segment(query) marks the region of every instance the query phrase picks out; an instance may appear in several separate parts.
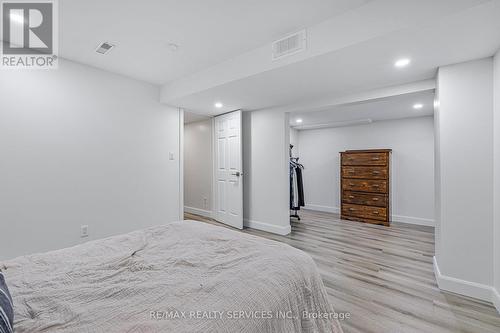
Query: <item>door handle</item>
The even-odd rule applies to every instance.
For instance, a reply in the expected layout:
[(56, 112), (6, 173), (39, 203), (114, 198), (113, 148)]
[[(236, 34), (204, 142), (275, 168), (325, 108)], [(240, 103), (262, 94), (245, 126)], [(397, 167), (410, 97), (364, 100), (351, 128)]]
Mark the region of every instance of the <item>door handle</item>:
[(241, 174), (238, 170), (236, 173), (232, 173), (231, 175), (239, 177), (244, 174), (242, 172)]

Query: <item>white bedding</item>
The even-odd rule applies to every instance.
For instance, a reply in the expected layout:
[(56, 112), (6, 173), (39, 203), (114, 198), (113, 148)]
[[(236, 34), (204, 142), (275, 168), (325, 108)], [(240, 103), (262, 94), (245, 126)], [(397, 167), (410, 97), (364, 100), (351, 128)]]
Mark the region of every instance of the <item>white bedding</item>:
[[(284, 244), (195, 221), (181, 221), (117, 236), (47, 253), (20, 257), (0, 264), (14, 299), (16, 332), (107, 332), (284, 332), (342, 332), (338, 321), (332, 319), (333, 310), (328, 302), (325, 289), (313, 260), (303, 252)], [(310, 319), (303, 312), (328, 314), (329, 319)]]

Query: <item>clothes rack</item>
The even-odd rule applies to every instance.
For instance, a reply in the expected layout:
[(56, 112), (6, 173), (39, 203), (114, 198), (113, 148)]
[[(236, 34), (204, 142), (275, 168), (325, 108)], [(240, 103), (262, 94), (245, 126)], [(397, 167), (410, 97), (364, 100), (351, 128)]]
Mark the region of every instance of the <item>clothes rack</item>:
[(290, 176), (290, 210), (294, 212), (289, 217), (297, 218), (300, 222), (301, 219), (297, 212), (301, 207), (305, 206), (303, 186), (302, 171), (305, 167), (299, 163), (299, 157), (293, 157), (292, 150), (294, 145), (290, 145), (290, 160), (289, 164)]

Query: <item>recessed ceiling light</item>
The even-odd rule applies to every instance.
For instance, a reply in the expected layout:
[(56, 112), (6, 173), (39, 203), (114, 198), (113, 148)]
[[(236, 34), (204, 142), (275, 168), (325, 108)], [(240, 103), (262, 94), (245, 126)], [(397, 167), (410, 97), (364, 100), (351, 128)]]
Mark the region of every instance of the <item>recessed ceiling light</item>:
[(423, 108), (423, 104), (417, 103), (418, 104), (414, 104), (413, 107), (414, 109), (418, 110)]
[(216, 104), (215, 102), (215, 107), (218, 108), (222, 108), (223, 106), (223, 104), (219, 102), (217, 102)]
[(411, 60), (407, 58), (403, 58), (396, 61), (394, 65), (395, 65), (396, 68), (403, 68), (408, 66), (411, 62)]
[(296, 118), (296, 123), (301, 123), (304, 121), (302, 119), (298, 118), (297, 120)]

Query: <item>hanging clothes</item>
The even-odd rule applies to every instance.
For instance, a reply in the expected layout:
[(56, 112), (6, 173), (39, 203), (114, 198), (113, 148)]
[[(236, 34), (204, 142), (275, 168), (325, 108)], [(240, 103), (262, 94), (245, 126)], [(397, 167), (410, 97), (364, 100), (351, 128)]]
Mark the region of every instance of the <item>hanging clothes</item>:
[(304, 192), (303, 186), (302, 169), (299, 167), (295, 169), (296, 174), (296, 178), (298, 197), (298, 207), (305, 207)]
[(290, 191), (290, 210), (293, 210), (295, 206), (295, 201), (296, 195), (294, 190), (295, 184), (295, 174), (294, 167), (291, 162), (290, 165), (290, 173), (289, 171), (290, 179), (290, 187), (289, 185)]
[(303, 183), (302, 170), (303, 166), (295, 161), (291, 160), (290, 165), (290, 210), (300, 210), (300, 208), (305, 206)]

